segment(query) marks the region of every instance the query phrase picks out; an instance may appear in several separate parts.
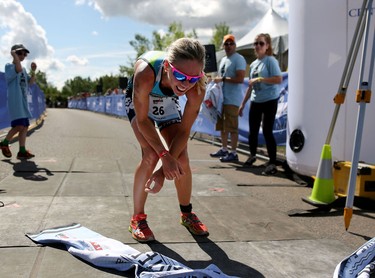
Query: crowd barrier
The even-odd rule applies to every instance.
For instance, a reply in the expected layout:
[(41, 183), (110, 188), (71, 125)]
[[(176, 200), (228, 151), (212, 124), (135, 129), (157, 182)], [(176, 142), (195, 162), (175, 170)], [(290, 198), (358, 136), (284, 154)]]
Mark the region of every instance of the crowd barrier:
[(87, 98), (72, 99), (68, 101), (68, 108), (87, 110), (102, 113), (104, 113), (121, 117), (126, 117), (127, 115), (125, 109), (125, 97), (124, 93), (119, 95), (99, 96), (85, 97)]
[[(127, 117), (125, 109), (125, 95), (119, 95), (97, 96), (69, 100), (67, 108), (87, 110), (122, 117)], [(287, 108), (288, 92), (288, 75), (285, 71), (283, 74), (283, 82), (279, 85), (280, 95), (278, 107), (274, 128), (274, 135), (278, 145), (286, 145)], [(220, 133), (215, 130), (215, 125), (207, 114), (200, 112), (192, 128), (191, 132), (197, 132), (219, 137), (220, 137)], [(249, 107), (250, 102), (248, 101), (243, 113), (243, 117), (239, 117), (239, 141), (247, 143), (249, 134)], [(259, 144), (264, 146), (265, 142), (262, 132), (260, 129), (259, 140)], [(248, 86), (248, 79), (244, 79), (242, 94), (244, 95)], [(184, 96), (180, 98), (180, 103), (183, 110), (186, 102), (186, 97)]]
[[(32, 116), (31, 121), (35, 120), (35, 121), (39, 119), (46, 109), (45, 98), (44, 94), (41, 90), (37, 84), (33, 84), (29, 89), (28, 100), (29, 108)], [(7, 87), (5, 79), (5, 74), (2, 72), (0, 72), (0, 129), (2, 129), (10, 127), (10, 120), (7, 105)]]

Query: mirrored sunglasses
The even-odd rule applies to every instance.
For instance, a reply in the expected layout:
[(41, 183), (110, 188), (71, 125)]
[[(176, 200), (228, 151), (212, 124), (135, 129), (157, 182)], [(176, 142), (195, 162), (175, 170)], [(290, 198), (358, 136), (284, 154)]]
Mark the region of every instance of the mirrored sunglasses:
[(178, 70), (170, 63), (169, 64), (171, 67), (173, 76), (179, 81), (184, 82), (182, 81), (188, 80), (190, 84), (191, 83), (195, 83), (199, 81), (202, 76), (203, 78), (204, 72), (203, 72), (198, 76), (191, 76), (184, 73)]

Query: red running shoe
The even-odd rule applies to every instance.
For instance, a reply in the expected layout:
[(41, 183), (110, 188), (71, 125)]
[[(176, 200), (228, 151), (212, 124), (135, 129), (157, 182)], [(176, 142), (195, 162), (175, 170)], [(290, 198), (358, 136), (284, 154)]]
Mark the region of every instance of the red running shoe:
[(146, 220), (147, 216), (146, 214), (139, 214), (132, 217), (129, 227), (129, 231), (132, 235), (133, 238), (139, 242), (145, 242), (154, 241), (155, 239), (153, 233), (149, 227)]
[(180, 224), (186, 227), (193, 235), (204, 236), (208, 236), (209, 234), (207, 227), (201, 222), (194, 212), (190, 212), (192, 213), (181, 213), (180, 222)]

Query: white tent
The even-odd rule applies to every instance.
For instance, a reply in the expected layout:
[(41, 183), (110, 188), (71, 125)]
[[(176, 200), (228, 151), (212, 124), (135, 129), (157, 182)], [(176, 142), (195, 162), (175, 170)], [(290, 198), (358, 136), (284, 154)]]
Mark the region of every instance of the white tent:
[[(287, 20), (283, 18), (271, 8), (256, 25), (252, 30), (251, 30), (243, 37), (236, 42), (237, 48), (237, 52), (244, 56), (248, 64), (255, 60), (254, 47), (253, 43), (256, 36), (260, 33), (267, 33), (271, 35), (274, 53), (279, 61), (282, 70), (286, 70), (288, 61), (288, 24)], [(223, 50), (217, 52), (217, 61), (219, 61), (225, 54)]]

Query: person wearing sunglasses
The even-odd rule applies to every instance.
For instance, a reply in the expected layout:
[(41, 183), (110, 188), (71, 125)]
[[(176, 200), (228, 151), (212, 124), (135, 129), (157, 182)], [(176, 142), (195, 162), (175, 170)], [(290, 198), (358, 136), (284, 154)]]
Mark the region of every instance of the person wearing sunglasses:
[(29, 159), (35, 156), (25, 148), (28, 128), (30, 124), (29, 120), (32, 116), (29, 110), (28, 105), (27, 97), (29, 93), (29, 86), (35, 82), (35, 71), (37, 67), (35, 63), (31, 63), (31, 77), (27, 72), (25, 68), (20, 64), (22, 63), (30, 52), (24, 45), (20, 44), (12, 45), (11, 52), (13, 59), (12, 63), (7, 63), (5, 66), (5, 77), (7, 85), (7, 100), (8, 110), (11, 122), (11, 127), (4, 140), (0, 144), (3, 155), (8, 158), (12, 157), (12, 153), (9, 147), (9, 143), (18, 132), (19, 147), (19, 151), (17, 155), (17, 159)]
[[(215, 129), (220, 131), (222, 147), (216, 152), (209, 155), (212, 157), (219, 157), (221, 162), (235, 162), (239, 160), (236, 150), (238, 143), (238, 115), (239, 107), (241, 103), (243, 95), (242, 90), (242, 84), (244, 80), (246, 67), (246, 61), (243, 56), (236, 52), (236, 45), (235, 38), (232, 34), (224, 35), (223, 41), (223, 45), (226, 55), (220, 62), (220, 75), (214, 79), (214, 83), (222, 83), (222, 90), (224, 99), (223, 102), (223, 107), (221, 117), (218, 117)], [(231, 153), (227, 150), (229, 136), (231, 141)]]
[[(207, 228), (192, 210), (191, 198), (192, 188), (192, 178), (187, 149), (187, 145), (191, 128), (199, 112), (201, 104), (204, 98), (206, 85), (204, 72), (205, 62), (205, 47), (195, 39), (187, 38), (181, 38), (172, 43), (169, 47), (167, 52), (159, 51), (149, 51), (139, 57), (135, 64), (135, 73), (129, 81), (126, 92), (125, 105), (127, 114), (135, 135), (140, 145), (142, 157), (134, 176), (133, 197), (134, 209), (129, 228), (133, 238), (141, 243), (155, 240), (155, 236), (147, 224), (147, 215), (144, 211), (148, 193), (156, 193), (160, 191), (165, 180), (174, 180), (180, 207), (180, 224), (184, 225), (193, 235), (208, 236)], [(183, 113), (178, 100), (180, 96), (186, 96), (187, 101)], [(159, 159), (162, 165), (155, 170)], [(160, 130), (161, 138), (154, 125)]]
[(269, 160), (263, 173), (266, 175), (273, 175), (277, 173), (276, 160), (277, 147), (273, 132), (273, 128), (278, 105), (278, 101), (280, 93), (278, 85), (282, 82), (282, 74), (277, 60), (273, 55), (272, 43), (270, 35), (261, 33), (256, 36), (254, 43), (256, 59), (250, 66), (249, 84), (240, 108), (240, 117), (247, 102), (250, 97), (249, 128), (249, 138), (250, 156), (244, 164), (246, 166), (251, 166), (255, 163), (258, 144), (258, 138), (261, 122), (264, 137), (266, 144)]

